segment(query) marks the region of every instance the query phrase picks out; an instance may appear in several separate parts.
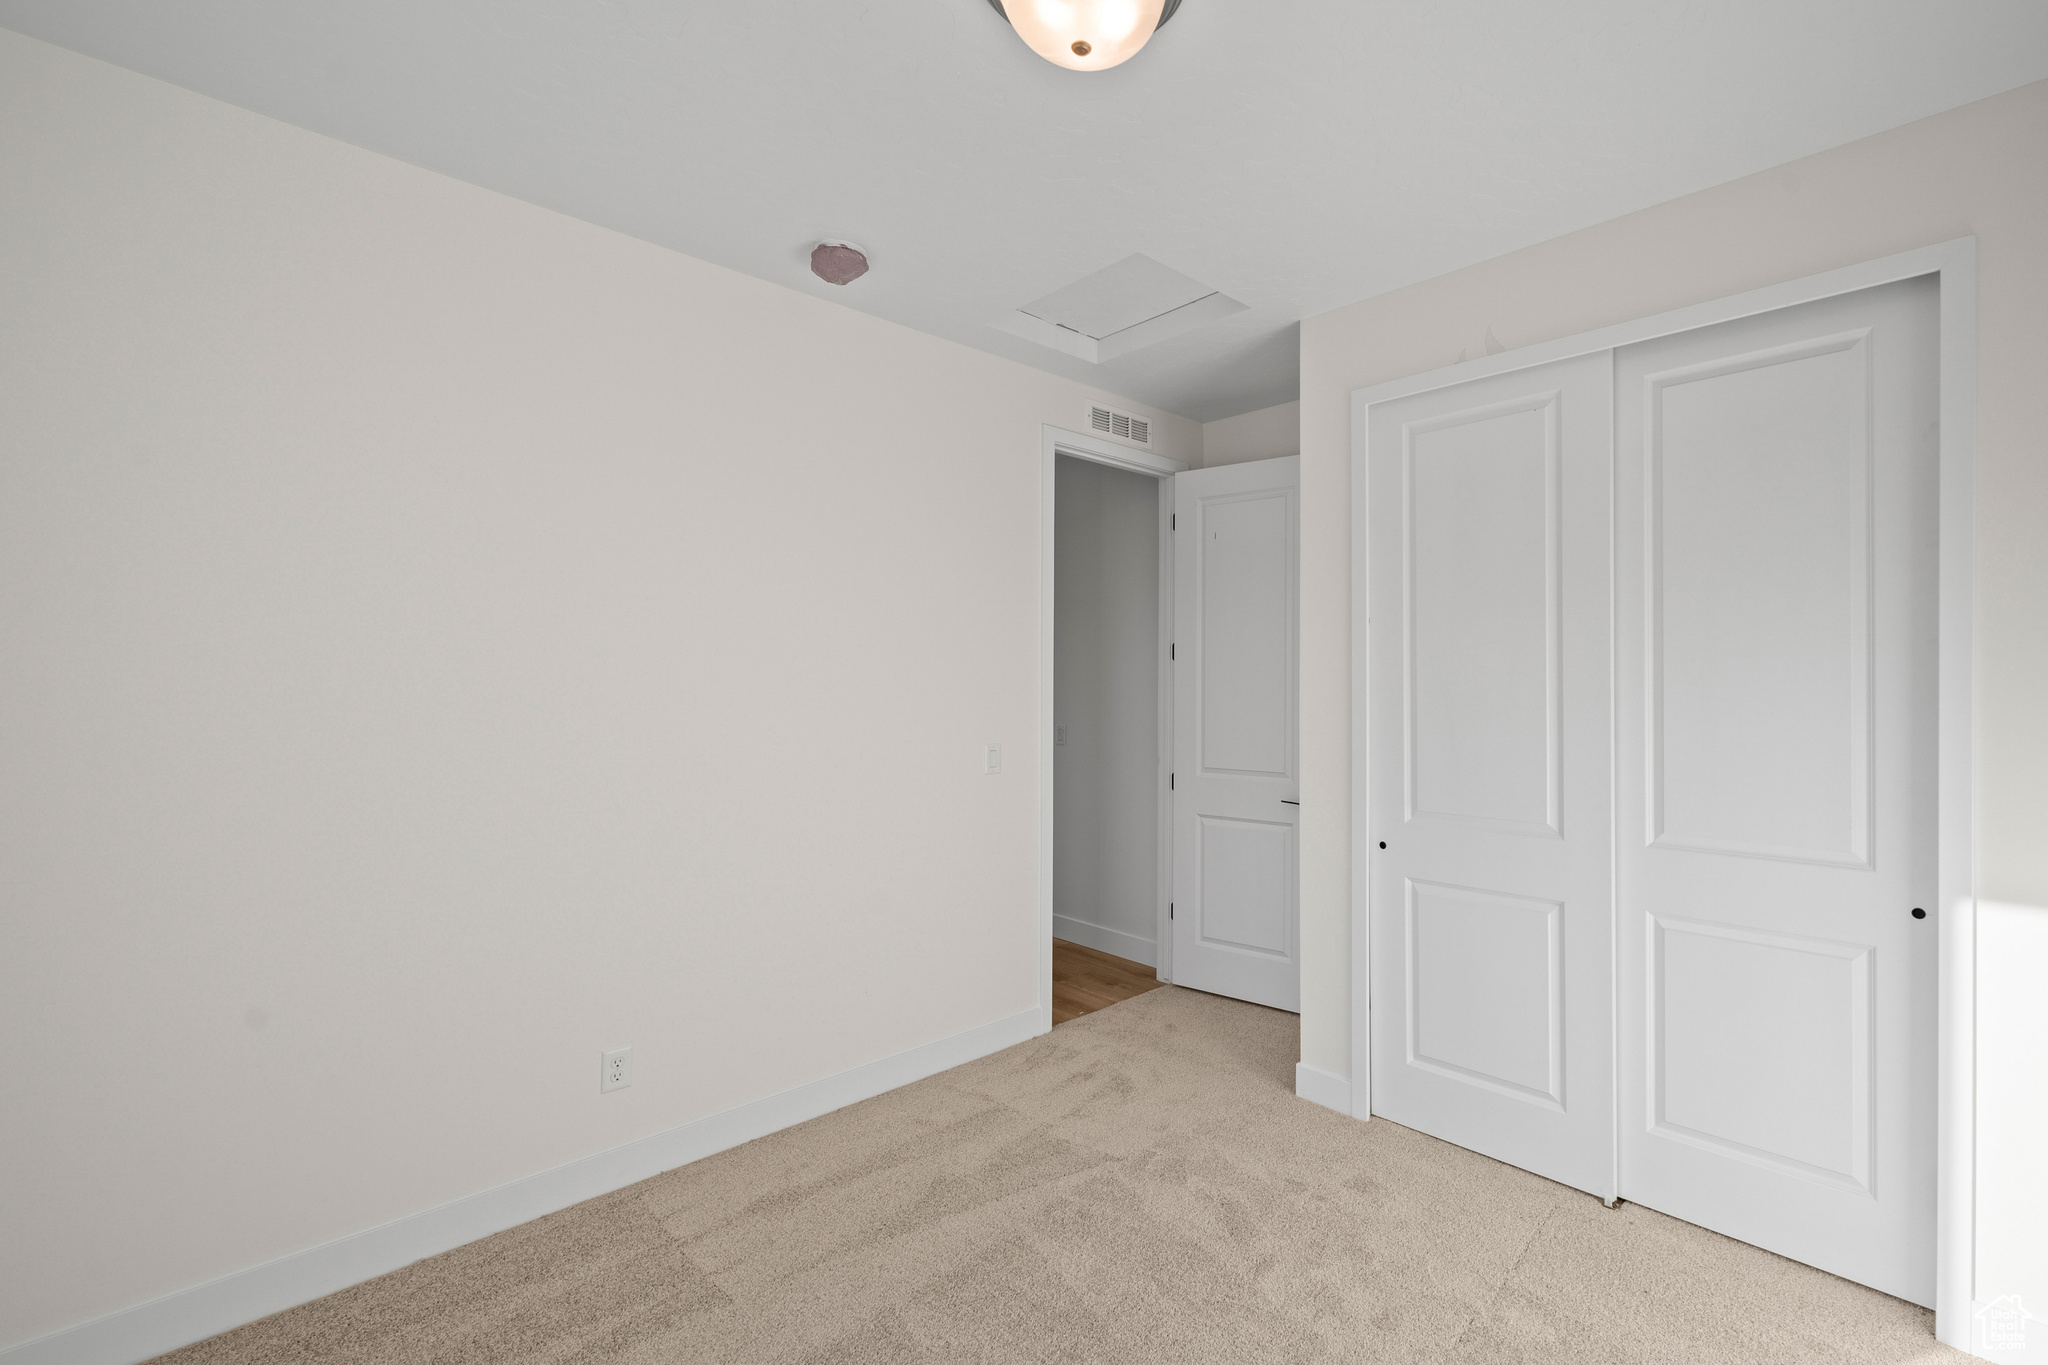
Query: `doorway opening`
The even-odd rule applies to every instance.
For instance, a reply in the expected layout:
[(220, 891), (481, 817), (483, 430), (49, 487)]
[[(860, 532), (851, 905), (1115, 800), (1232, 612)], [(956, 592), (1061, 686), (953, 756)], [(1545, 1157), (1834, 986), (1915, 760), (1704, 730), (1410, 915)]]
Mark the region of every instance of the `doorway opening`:
[(1053, 454), (1052, 863), (1051, 1023), (1056, 1025), (1155, 988), (1164, 982), (1161, 942), (1171, 871), (1165, 764), (1171, 743), (1169, 564), (1167, 556), (1172, 469), (1139, 469), (1124, 461), (1139, 453), (1117, 449), (1118, 463), (1067, 446)]
[(1040, 843), (1041, 998), (1046, 1028), (1164, 981), (1298, 1013), (1300, 966), (1298, 898), (1298, 456), (1287, 456), (1200, 470), (1094, 438), (1046, 428), (1042, 478)]

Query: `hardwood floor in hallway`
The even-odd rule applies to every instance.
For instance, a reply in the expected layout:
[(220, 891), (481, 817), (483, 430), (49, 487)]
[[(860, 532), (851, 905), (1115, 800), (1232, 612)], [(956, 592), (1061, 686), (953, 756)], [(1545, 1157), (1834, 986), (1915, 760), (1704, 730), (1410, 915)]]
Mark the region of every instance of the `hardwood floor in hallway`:
[(1055, 1026), (1162, 986), (1153, 969), (1141, 963), (1057, 938), (1053, 939), (1052, 990), (1053, 1022)]

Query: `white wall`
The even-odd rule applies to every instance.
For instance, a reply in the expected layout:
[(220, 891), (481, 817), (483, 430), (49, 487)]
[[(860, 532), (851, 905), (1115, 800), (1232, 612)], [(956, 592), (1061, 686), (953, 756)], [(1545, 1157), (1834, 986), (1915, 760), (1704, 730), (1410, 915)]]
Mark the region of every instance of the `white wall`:
[(1057, 459), (1055, 655), (1055, 721), (1066, 737), (1055, 749), (1055, 935), (1155, 966), (1159, 869), (1159, 479), (1064, 455)]
[(1203, 468), (1300, 454), (1301, 445), (1301, 405), (1298, 400), (1202, 424)]
[[(1092, 400), (1150, 416), (1163, 454), (1199, 459), (1195, 424), (346, 146), (0, 31), (0, 969), (0, 1344), (14, 1343), (1036, 1006), (1037, 596), (1041, 422), (1081, 428)], [(634, 1048), (634, 1087), (600, 1095), (598, 1051)], [(1006, 746), (1004, 774), (982, 775), (987, 742)]]
[(1349, 1074), (1349, 403), (1353, 389), (1451, 364), (1464, 356), (1546, 341), (1974, 233), (1978, 239), (1977, 656), (1980, 894), (2009, 904), (1984, 920), (1980, 962), (2007, 953), (1996, 971), (1979, 972), (1981, 1060), (2002, 1074), (1980, 1073), (1977, 1298), (1987, 1302), (2009, 1292), (2048, 1306), (2048, 1269), (2037, 1253), (2048, 1218), (2048, 1188), (2033, 1171), (2048, 1140), (2039, 1112), (2012, 1096), (2048, 1083), (2048, 1035), (2034, 1010), (2007, 994), (2048, 979), (2048, 936), (2015, 927), (2048, 911), (2048, 598), (2048, 220), (2048, 83), (2041, 83), (1305, 321), (1303, 328), (1303, 1062)]

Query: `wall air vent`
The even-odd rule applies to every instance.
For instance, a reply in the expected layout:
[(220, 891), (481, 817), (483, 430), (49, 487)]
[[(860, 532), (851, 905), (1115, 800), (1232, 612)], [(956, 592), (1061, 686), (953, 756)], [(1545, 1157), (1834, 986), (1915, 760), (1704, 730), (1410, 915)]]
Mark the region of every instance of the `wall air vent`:
[(1150, 426), (1147, 420), (1099, 406), (1092, 406), (1090, 426), (1094, 431), (1146, 445), (1150, 445)]

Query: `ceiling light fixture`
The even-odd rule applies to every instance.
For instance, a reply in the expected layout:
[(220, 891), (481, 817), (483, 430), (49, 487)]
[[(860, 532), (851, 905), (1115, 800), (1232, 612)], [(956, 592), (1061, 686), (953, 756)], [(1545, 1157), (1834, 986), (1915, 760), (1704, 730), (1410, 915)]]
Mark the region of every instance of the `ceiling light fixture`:
[(1177, 11), (1181, 0), (1007, 0), (988, 0), (992, 7), (1009, 21), (1015, 31), (1034, 52), (1057, 65), (1077, 71), (1095, 71), (1117, 66), (1134, 55)]

